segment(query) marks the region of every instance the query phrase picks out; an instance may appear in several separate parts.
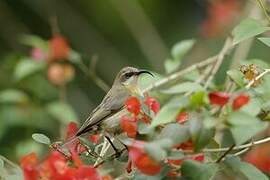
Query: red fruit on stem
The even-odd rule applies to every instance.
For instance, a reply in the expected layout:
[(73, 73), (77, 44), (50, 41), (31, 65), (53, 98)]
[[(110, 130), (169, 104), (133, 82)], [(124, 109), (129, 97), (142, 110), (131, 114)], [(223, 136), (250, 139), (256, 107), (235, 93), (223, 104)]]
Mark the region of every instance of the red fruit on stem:
[(203, 154), (199, 154), (199, 155), (192, 156), (194, 157), (192, 159), (196, 161), (203, 162), (204, 160), (204, 155)]
[(55, 60), (60, 60), (67, 59), (69, 55), (70, 51), (70, 48), (66, 40), (63, 36), (59, 35), (55, 35), (49, 42), (49, 45), (50, 57), (52, 61)]
[(137, 168), (143, 173), (147, 175), (154, 175), (158, 174), (161, 170), (161, 165), (157, 162), (151, 158), (150, 159), (149, 155), (144, 152), (144, 142), (140, 141), (134, 141), (134, 142), (128, 149), (129, 153), (129, 157)]
[(178, 166), (182, 164), (183, 160), (184, 159), (168, 159), (168, 163), (172, 165), (178, 165)]
[(229, 98), (230, 100), (230, 95), (228, 93), (222, 92), (210, 92), (208, 96), (211, 104), (221, 106), (221, 107), (225, 105), (227, 102), (228, 104)]
[(47, 73), (48, 80), (53, 84), (58, 85), (63, 85), (65, 83), (64, 70), (62, 66), (63, 65), (61, 65), (57, 63), (55, 63), (51, 64), (48, 68)]
[(270, 175), (270, 160), (269, 155), (270, 149), (270, 145), (268, 142), (267, 144), (259, 145), (259, 146), (254, 148), (245, 155), (244, 158), (245, 161), (250, 163), (252, 164), (262, 171)]
[(250, 99), (248, 95), (240, 94), (242, 95), (237, 96), (233, 101), (233, 102), (232, 106), (234, 111), (238, 110), (239, 109), (243, 106), (247, 104), (248, 103)]
[(34, 180), (38, 179), (38, 172), (37, 168), (38, 164), (38, 159), (36, 153), (31, 153), (23, 157), (22, 158), (20, 161), (20, 165), (23, 170), (24, 178), (26, 180)]
[(128, 163), (128, 164), (126, 168), (127, 173), (131, 173), (132, 171), (132, 162), (129, 158)]
[(180, 112), (176, 118), (176, 121), (180, 124), (182, 124), (188, 120), (188, 113), (186, 112), (181, 112), (181, 114)]
[(99, 134), (92, 134), (94, 135), (90, 135), (89, 138), (89, 139), (93, 144), (97, 144), (99, 142), (100, 136)]
[(120, 125), (123, 131), (127, 133), (127, 136), (131, 138), (135, 138), (137, 134), (138, 127), (137, 123), (137, 119), (136, 117), (132, 118), (126, 116), (122, 116), (124, 117), (121, 117), (120, 121)]
[(125, 102), (126, 109), (131, 113), (135, 115), (136, 117), (140, 112), (141, 105), (140, 102), (138, 98), (134, 96), (132, 96), (128, 98)]
[(146, 102), (144, 102), (146, 106), (156, 114), (157, 114), (160, 108), (160, 105), (158, 101), (154, 98), (148, 96), (145, 101)]
[(71, 157), (76, 167), (79, 167), (83, 165), (83, 163), (81, 159), (80, 158), (80, 157), (77, 152), (73, 151), (70, 151), (71, 155)]
[(181, 144), (176, 146), (177, 149), (189, 150), (193, 150), (193, 144), (191, 139), (189, 139), (189, 140), (183, 143), (181, 143)]
[(91, 166), (89, 166), (83, 165), (85, 166), (80, 166), (77, 170), (75, 174), (75, 179), (78, 180), (102, 180), (101, 176), (99, 174), (95, 168)]
[(77, 124), (74, 122), (70, 122), (67, 126), (65, 138), (67, 140), (70, 138), (74, 137), (76, 134), (78, 130)]

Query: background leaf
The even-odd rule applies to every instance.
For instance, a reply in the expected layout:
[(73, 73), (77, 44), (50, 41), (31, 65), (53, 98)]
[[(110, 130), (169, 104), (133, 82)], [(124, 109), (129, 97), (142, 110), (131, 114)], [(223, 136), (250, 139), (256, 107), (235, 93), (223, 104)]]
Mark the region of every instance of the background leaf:
[(23, 103), (28, 101), (29, 99), (27, 95), (28, 94), (26, 94), (22, 91), (14, 89), (7, 89), (0, 92), (0, 103)]
[(232, 32), (234, 39), (233, 38), (233, 43), (236, 44), (240, 43), (242, 41), (260, 34), (268, 30), (270, 30), (270, 27), (268, 27), (264, 25), (258, 20), (252, 19), (253, 18), (248, 18), (244, 20), (237, 26), (236, 26)]
[(184, 161), (181, 168), (181, 172), (184, 178), (188, 179), (189, 180), (209, 180), (213, 178), (218, 169), (218, 167), (216, 164), (212, 163), (208, 163), (204, 164), (194, 161), (190, 160), (185, 160), (187, 161)]
[(259, 119), (248, 114), (244, 112), (235, 112), (231, 114), (228, 119), (228, 122), (232, 125), (230, 129), (232, 133), (233, 137), (237, 146), (247, 141), (259, 132), (267, 128), (267, 123), (265, 122), (260, 121)]
[(20, 80), (37, 72), (45, 68), (46, 64), (42, 62), (38, 62), (32, 59), (24, 58), (26, 59), (23, 59), (16, 65), (14, 73), (14, 77), (16, 80)]
[(64, 124), (68, 124), (69, 122), (74, 121), (76, 122), (78, 119), (75, 113), (70, 105), (62, 102), (53, 102), (49, 104), (48, 104), (46, 108), (49, 114)]
[(254, 166), (248, 163), (244, 162), (243, 162), (237, 157), (227, 157), (224, 162), (224, 165), (228, 168), (230, 169), (230, 176), (232, 176), (237, 179), (242, 179), (253, 180), (255, 179), (266, 180), (268, 179), (266, 175), (265, 175), (261, 172)]

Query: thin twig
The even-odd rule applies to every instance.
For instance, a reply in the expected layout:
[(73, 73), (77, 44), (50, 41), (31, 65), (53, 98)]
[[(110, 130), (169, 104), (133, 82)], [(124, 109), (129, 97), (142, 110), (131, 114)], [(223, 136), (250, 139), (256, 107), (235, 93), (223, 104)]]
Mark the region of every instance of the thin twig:
[[(270, 142), (270, 137), (269, 137), (256, 141), (242, 145), (237, 146), (233, 147), (232, 151), (233, 150), (239, 150), (252, 147), (253, 146), (265, 143)], [(214, 148), (208, 149), (204, 149), (200, 152), (206, 153), (209, 152), (207, 153), (216, 152), (224, 152), (228, 151), (230, 147), (226, 147), (228, 148)], [(183, 152), (188, 153), (195, 153), (191, 150), (182, 150)]]
[(216, 163), (218, 163), (222, 161), (226, 156), (227, 154), (228, 156), (229, 152), (231, 152), (235, 146), (235, 144), (234, 144), (226, 151), (225, 152), (225, 153), (219, 157), (216, 161)]
[(264, 72), (263, 72), (257, 76), (257, 77), (252, 80), (246, 85), (246, 89), (249, 89), (255, 82), (259, 80), (265, 75), (269, 73), (270, 73), (270, 69), (265, 69)]
[(263, 12), (268, 22), (269, 24), (270, 22), (270, 18), (264, 5), (262, 1), (260, 0), (256, 0)]
[(179, 79), (181, 77), (186, 74), (191, 72), (196, 69), (198, 69), (213, 63), (217, 60), (217, 56), (213, 56), (209, 58), (208, 58), (205, 60), (198, 63), (192, 65), (184, 69), (174, 73), (168, 76), (153, 84), (144, 90), (142, 91), (144, 92), (151, 91), (155, 89), (165, 85), (171, 81)]
[(221, 50), (218, 54), (217, 56), (217, 60), (213, 66), (209, 76), (208, 79), (207, 79), (204, 87), (207, 88), (214, 77), (214, 76), (218, 71), (223, 61), (225, 56), (232, 47), (233, 43), (232, 38), (230, 37), (228, 37), (225, 42), (222, 49)]
[[(108, 150), (110, 146), (110, 144), (107, 140), (105, 136), (104, 135), (104, 140), (102, 148), (100, 152), (99, 157), (104, 157), (104, 156)], [(95, 167), (98, 163), (99, 165), (99, 163), (102, 159), (103, 158), (98, 158), (95, 163), (94, 165)], [(111, 139), (111, 141), (114, 141), (114, 139)]]
[(95, 74), (95, 72), (94, 72), (89, 69), (88, 68), (82, 61), (79, 61), (78, 64), (78, 66), (85, 75), (86, 75), (96, 83), (98, 87), (100, 87), (103, 91), (107, 92), (110, 88), (100, 77)]
[(233, 156), (238, 156), (245, 153), (246, 152), (250, 150), (250, 147), (246, 148), (242, 150), (237, 152), (238, 153), (233, 154)]

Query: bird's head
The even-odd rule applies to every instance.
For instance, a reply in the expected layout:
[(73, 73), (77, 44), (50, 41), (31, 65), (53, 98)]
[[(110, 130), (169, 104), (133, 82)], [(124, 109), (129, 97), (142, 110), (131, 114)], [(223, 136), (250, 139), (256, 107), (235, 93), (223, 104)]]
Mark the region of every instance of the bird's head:
[(146, 70), (142, 70), (132, 67), (123, 67), (125, 68), (121, 69), (117, 76), (115, 80), (115, 83), (119, 84), (126, 88), (132, 92), (138, 93), (138, 79), (139, 75), (146, 73), (151, 75), (152, 76), (154, 75), (150, 72)]

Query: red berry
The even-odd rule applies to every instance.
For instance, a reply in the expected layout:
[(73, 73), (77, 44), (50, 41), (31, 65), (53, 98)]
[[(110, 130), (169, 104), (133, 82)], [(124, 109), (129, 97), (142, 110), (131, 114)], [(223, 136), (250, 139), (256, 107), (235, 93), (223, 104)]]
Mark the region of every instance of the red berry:
[(89, 139), (93, 144), (97, 144), (100, 138), (100, 135), (98, 134), (94, 134), (89, 136)]
[(137, 116), (140, 112), (141, 105), (139, 99), (136, 97), (134, 96), (132, 96), (128, 98), (125, 102), (126, 109), (131, 113), (132, 113)]
[(135, 138), (137, 134), (138, 127), (137, 122), (137, 118), (133, 117), (135, 118), (126, 117), (128, 116), (123, 116), (120, 121), (120, 125), (123, 131), (127, 133), (127, 136), (131, 138)]
[(205, 161), (204, 160), (204, 155), (202, 154), (198, 154), (200, 155), (196, 155), (191, 159), (201, 162)]
[(208, 96), (211, 104), (217, 105), (220, 106), (224, 106), (227, 102), (228, 104), (229, 98), (230, 100), (230, 95), (228, 93), (222, 92), (210, 92)]
[(179, 113), (176, 119), (177, 122), (181, 124), (182, 124), (188, 120), (188, 113), (186, 112), (182, 112), (180, 113)]
[(238, 110), (239, 109), (243, 106), (248, 103), (250, 99), (248, 95), (244, 95), (242, 94), (238, 96), (233, 100), (233, 104), (232, 106), (234, 111)]
[(62, 60), (68, 58), (69, 52), (70, 52), (70, 48), (66, 40), (63, 36), (59, 35), (55, 35), (49, 42), (49, 46), (50, 56), (51, 60)]
[(158, 110), (159, 112), (160, 106), (160, 105), (158, 101), (154, 98), (148, 96), (146, 99), (145, 104), (146, 106), (156, 114), (157, 114)]
[(144, 152), (144, 142), (140, 141), (136, 141), (128, 148), (129, 152), (129, 157), (137, 168), (143, 173), (147, 175), (153, 175), (151, 176), (158, 174), (161, 170), (161, 165), (157, 162), (151, 158), (150, 159), (149, 155)]

